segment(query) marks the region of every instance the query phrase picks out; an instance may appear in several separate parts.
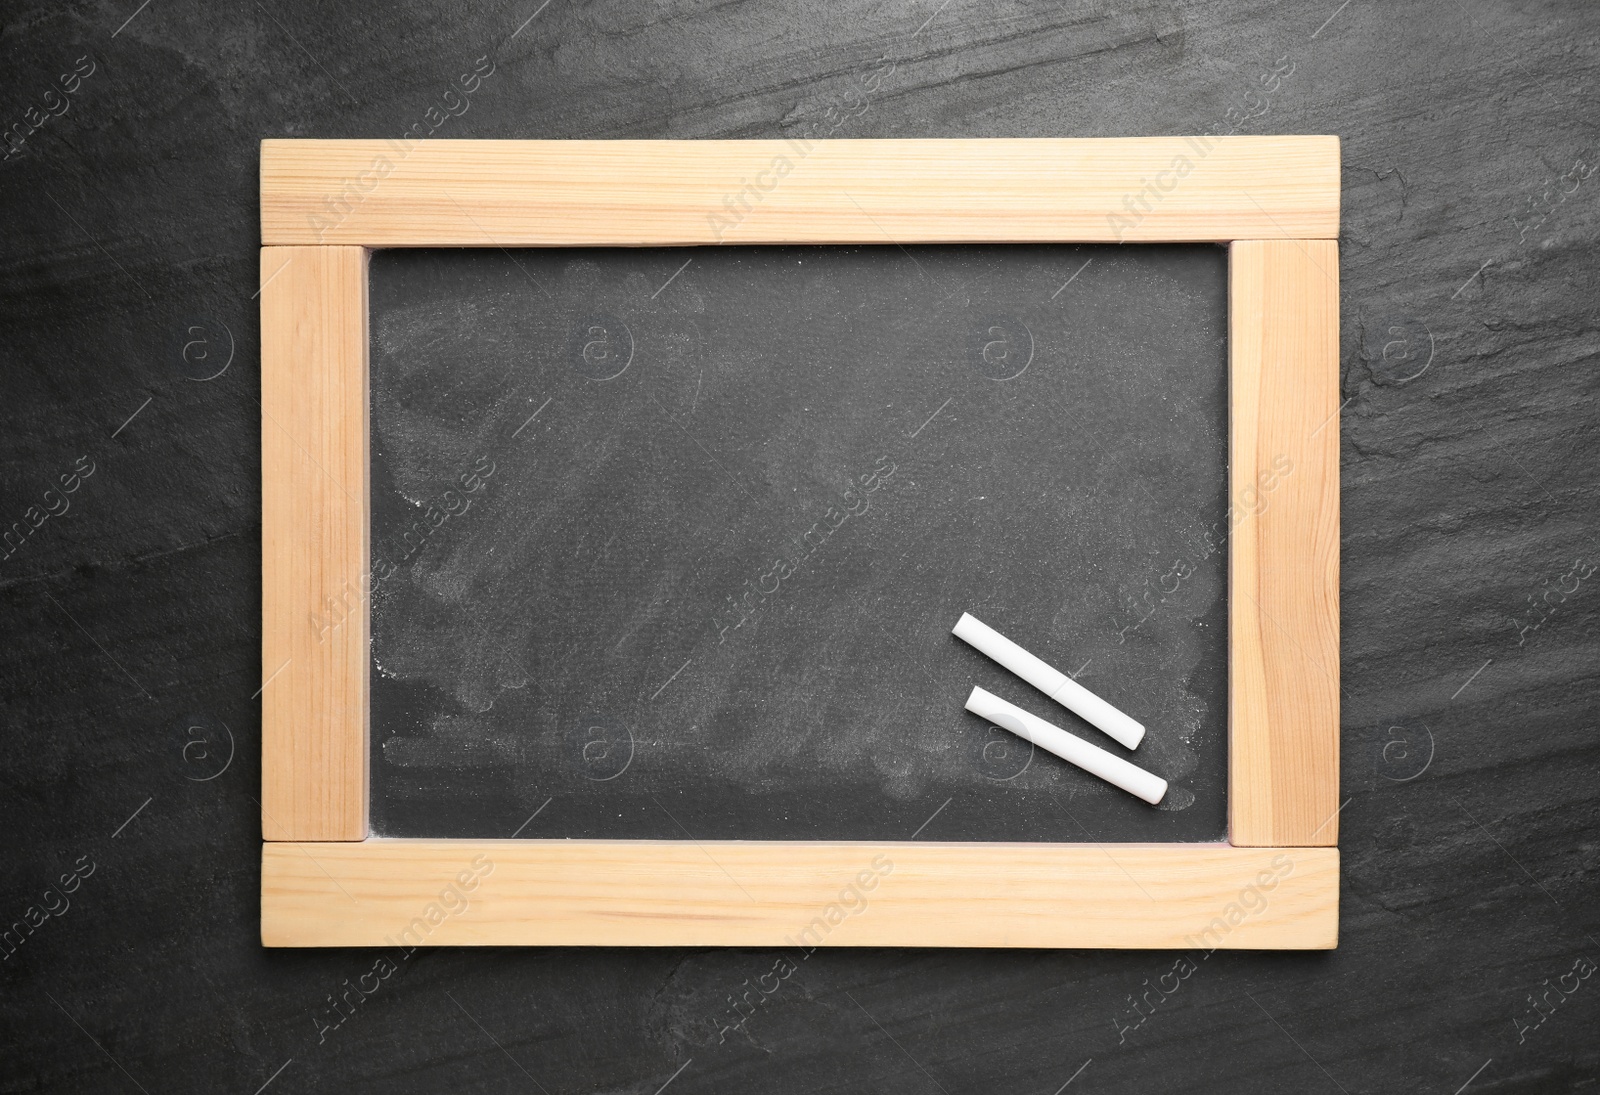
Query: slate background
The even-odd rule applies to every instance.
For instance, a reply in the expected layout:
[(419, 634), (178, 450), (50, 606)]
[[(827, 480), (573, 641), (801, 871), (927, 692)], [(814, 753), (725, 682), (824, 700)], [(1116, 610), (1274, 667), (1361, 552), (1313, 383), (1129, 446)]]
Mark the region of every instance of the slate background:
[[(1599, 1072), (1597, 982), (1559, 975), (1595, 959), (1596, 588), (1571, 577), (1596, 561), (1595, 88), (1600, 14), (1584, 3), (1234, 4), (571, 6), (408, 6), (367, 13), (315, 4), (151, 4), (8, 5), (0, 32), (0, 103), (11, 126), (83, 55), (96, 65), (65, 116), (50, 119), (0, 170), (3, 205), (3, 500), (12, 522), (83, 454), (95, 463), (71, 502), (0, 566), (0, 693), (5, 700), (3, 920), (18, 916), (81, 856), (96, 865), (63, 909), (0, 964), (4, 1091), (727, 1091), (1582, 1091)], [(1328, 954), (1215, 954), (1134, 1031), (1129, 998), (1173, 964), (1169, 953), (819, 952), (733, 1038), (717, 1041), (731, 992), (773, 966), (767, 951), (440, 951), (413, 958), (323, 1042), (314, 1025), (330, 994), (374, 965), (371, 952), (266, 952), (256, 946), (259, 555), (256, 140), (265, 136), (399, 135), (485, 53), (499, 66), (481, 96), (440, 135), (491, 137), (777, 137), (857, 102), (858, 75), (888, 53), (896, 73), (839, 136), (1125, 135), (1211, 131), (1338, 133), (1345, 140), (1342, 277), (1344, 880), (1341, 949)], [(236, 356), (221, 377), (202, 376), (232, 338)], [(1261, 76), (1295, 64), (1265, 101)], [(1548, 991), (1542, 1023), (1529, 995)]]

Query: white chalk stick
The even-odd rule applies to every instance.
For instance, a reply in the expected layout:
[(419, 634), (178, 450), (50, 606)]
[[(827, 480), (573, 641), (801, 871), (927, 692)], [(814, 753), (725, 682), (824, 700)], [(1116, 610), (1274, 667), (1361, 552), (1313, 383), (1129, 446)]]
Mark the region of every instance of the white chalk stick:
[(1136, 749), (1144, 737), (1144, 726), (971, 615), (964, 613), (952, 631), (955, 635), (1130, 749)]
[(1168, 782), (976, 686), (965, 703), (967, 710), (1017, 735), (1153, 805), (1159, 803), (1167, 791)]

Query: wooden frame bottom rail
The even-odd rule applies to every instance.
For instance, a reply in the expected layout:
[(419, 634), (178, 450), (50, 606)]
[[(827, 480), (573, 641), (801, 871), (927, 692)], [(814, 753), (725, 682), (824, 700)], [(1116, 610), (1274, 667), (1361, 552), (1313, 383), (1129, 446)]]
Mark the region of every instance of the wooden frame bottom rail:
[(1339, 853), (1336, 848), (1247, 848), (1206, 844), (793, 843), (781, 842), (369, 840), (349, 843), (266, 843), (262, 863), (262, 940), (266, 946), (573, 945), (638, 946), (852, 946), (1249, 949), (1333, 949), (1337, 943)]

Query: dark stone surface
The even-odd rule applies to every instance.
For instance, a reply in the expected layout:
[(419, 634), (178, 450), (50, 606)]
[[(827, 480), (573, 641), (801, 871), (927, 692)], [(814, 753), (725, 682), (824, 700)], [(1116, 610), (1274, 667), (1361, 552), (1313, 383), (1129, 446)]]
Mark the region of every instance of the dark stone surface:
[[(88, 456), (95, 471), (0, 566), (5, 735), (0, 917), (9, 924), (69, 873), (93, 871), (0, 963), (3, 1089), (9, 1091), (1589, 1091), (1600, 1073), (1600, 982), (1568, 972), (1596, 959), (1597, 11), (1590, 4), (9, 5), (0, 32), (6, 126), (62, 108), (51, 87), (77, 87), (59, 115), (3, 163), (2, 495), (9, 523)], [(719, 1041), (732, 994), (773, 968), (772, 951), (445, 950), (416, 956), (320, 1039), (330, 995), (374, 966), (374, 952), (264, 952), (258, 946), (259, 414), (256, 141), (265, 136), (398, 136), (485, 54), (497, 71), (442, 137), (771, 137), (838, 125), (837, 136), (1133, 135), (1199, 131), (1338, 133), (1345, 140), (1342, 244), (1344, 886), (1341, 949), (1325, 954), (1213, 954), (1137, 1027), (1131, 997), (1159, 984), (1176, 956), (1152, 952), (822, 951), (806, 961), (739, 1031)], [(896, 65), (860, 112), (859, 74)]]
[[(1204, 247), (794, 248), (683, 250), (379, 252), (372, 265), (373, 641), (373, 822), (384, 836), (506, 837), (551, 799), (524, 835), (722, 839), (860, 839), (1218, 841), (1226, 832), (1226, 254)], [(965, 609), (998, 627), (1148, 724), (1146, 738), (1132, 754), (948, 633)], [(1169, 779), (1169, 794), (1153, 808), (962, 710), (976, 683)]]

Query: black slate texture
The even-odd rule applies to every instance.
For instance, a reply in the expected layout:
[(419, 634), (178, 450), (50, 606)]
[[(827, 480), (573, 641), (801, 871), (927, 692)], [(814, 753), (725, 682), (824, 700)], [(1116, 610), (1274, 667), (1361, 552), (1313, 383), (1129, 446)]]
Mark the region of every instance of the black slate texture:
[[(1220, 841), (1226, 833), (1227, 256), (1221, 247), (919, 247), (380, 252), (372, 264), (373, 666), (373, 826), (389, 836), (505, 837), (552, 797), (527, 836), (698, 839), (905, 839), (946, 802), (934, 834), (945, 840)], [(949, 634), (969, 609), (1148, 724), (1134, 754)], [(1154, 808), (963, 711), (976, 683), (1169, 779), (1169, 794)]]
[[(54, 509), (0, 564), (0, 696), (5, 701), (0, 921), (40, 920), (0, 957), (0, 1090), (95, 1092), (661, 1091), (1560, 1092), (1592, 1090), (1600, 1073), (1596, 765), (1600, 377), (1596, 376), (1599, 12), (1590, 3), (1195, 3), (730, 5), (217, 5), (11, 3), (0, 17), (0, 108), (16, 149), (1, 162), (0, 493), (8, 524)], [(1190, 955), (1142, 952), (820, 951), (775, 979), (776, 951), (714, 950), (266, 951), (257, 946), (260, 552), (256, 141), (269, 136), (397, 136), (422, 123), (483, 56), (495, 66), (466, 112), (437, 126), (445, 137), (1108, 136), (1221, 131), (1331, 133), (1342, 136), (1343, 896), (1340, 949), (1332, 953)], [(972, 823), (951, 804), (930, 825), (946, 837)], [(352, 990), (385, 957), (398, 968)], [(733, 997), (762, 1001), (744, 1020)]]

